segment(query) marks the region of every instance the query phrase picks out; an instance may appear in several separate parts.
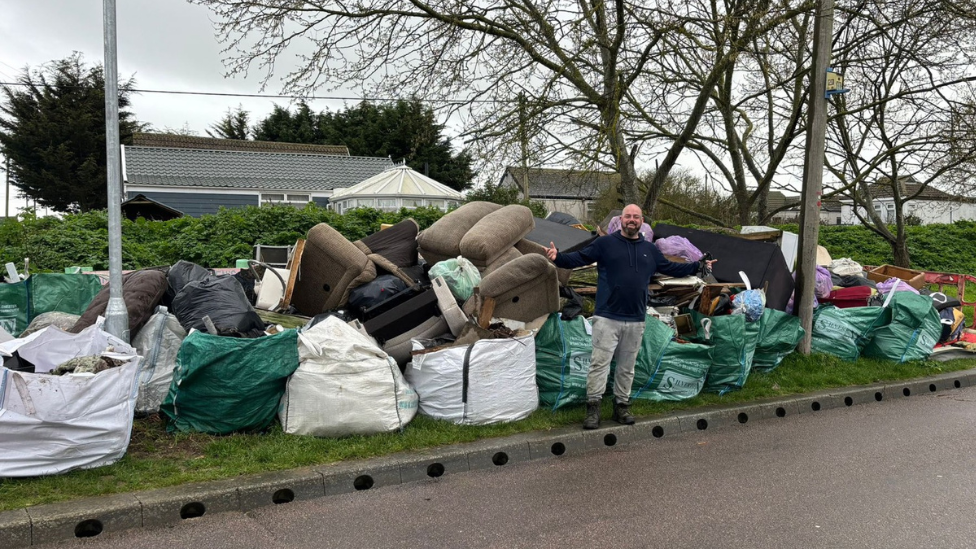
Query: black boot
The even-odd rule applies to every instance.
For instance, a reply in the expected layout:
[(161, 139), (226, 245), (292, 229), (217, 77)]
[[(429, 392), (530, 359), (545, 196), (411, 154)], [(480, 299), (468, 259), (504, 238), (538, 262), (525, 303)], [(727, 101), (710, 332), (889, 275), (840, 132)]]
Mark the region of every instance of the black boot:
[(628, 425), (632, 425), (635, 423), (635, 419), (629, 410), (629, 403), (620, 403), (615, 401), (614, 404), (612, 419), (621, 424)]
[(586, 416), (583, 422), (583, 429), (597, 429), (600, 425), (600, 410), (601, 404), (599, 400), (587, 402), (587, 411)]

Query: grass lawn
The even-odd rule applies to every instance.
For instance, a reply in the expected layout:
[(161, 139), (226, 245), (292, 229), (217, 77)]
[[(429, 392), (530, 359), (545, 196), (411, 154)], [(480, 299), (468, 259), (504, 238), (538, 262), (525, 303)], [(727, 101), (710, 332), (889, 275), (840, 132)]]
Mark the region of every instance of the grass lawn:
[[(393, 453), (580, 424), (585, 413), (582, 405), (554, 411), (540, 409), (523, 421), (491, 426), (460, 426), (418, 415), (402, 432), (369, 436), (356, 436), (337, 439), (287, 435), (277, 425), (266, 433), (217, 436), (198, 434), (167, 433), (162, 422), (155, 416), (135, 420), (128, 454), (115, 465), (54, 476), (23, 479), (0, 479), (0, 511), (91, 496), (158, 488), (193, 482), (230, 478), (241, 475), (385, 455)], [(976, 360), (961, 360), (944, 363), (924, 362), (900, 364), (869, 359), (847, 363), (826, 355), (803, 356), (795, 353), (788, 356), (777, 369), (767, 374), (753, 374), (742, 390), (721, 396), (708, 394), (677, 403), (634, 402), (633, 411), (637, 416), (648, 416), (675, 410), (715, 404), (729, 404), (831, 388), (907, 379), (976, 367)], [(610, 398), (604, 400), (604, 416), (609, 417)]]

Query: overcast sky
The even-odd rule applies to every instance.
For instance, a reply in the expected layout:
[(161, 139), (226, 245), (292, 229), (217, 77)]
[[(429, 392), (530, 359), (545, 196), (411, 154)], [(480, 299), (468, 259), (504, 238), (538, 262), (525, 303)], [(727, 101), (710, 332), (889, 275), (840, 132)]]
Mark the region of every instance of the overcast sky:
[[(117, 0), (117, 28), (118, 66), (120, 78), (135, 77), (138, 89), (250, 94), (259, 93), (258, 79), (225, 78), (220, 45), (213, 34), (210, 12), (206, 8), (179, 0)], [(81, 52), (88, 63), (99, 63), (104, 60), (102, 0), (0, 0), (0, 82), (12, 82), (25, 66), (38, 67), (50, 61), (64, 58), (76, 51)], [(241, 105), (252, 114), (252, 122), (264, 118), (276, 104), (289, 105), (289, 99), (197, 96), (143, 93), (133, 96), (131, 109), (139, 121), (150, 123), (157, 130), (186, 128), (199, 135), (231, 109)], [(316, 100), (309, 103), (315, 111), (340, 109), (358, 101)], [(265, 93), (273, 95), (281, 92), (272, 81)], [(4, 185), (0, 184), (0, 215), (2, 215)], [(13, 214), (14, 205), (23, 206), (25, 201), (12, 199), (11, 208)]]

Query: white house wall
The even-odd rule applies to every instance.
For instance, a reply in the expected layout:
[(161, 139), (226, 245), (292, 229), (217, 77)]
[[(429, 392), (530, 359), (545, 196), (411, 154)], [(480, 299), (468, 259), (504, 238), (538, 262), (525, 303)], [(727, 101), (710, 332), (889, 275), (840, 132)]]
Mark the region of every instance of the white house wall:
[[(924, 201), (913, 201), (905, 205), (905, 215), (915, 215), (921, 219), (922, 224), (936, 224), (951, 223), (961, 220), (976, 220), (976, 204), (963, 203), (948, 201), (940, 201), (926, 200)], [(853, 211), (853, 206), (845, 203), (842, 208), (842, 218), (845, 224), (858, 224), (859, 222)], [(857, 209), (864, 215), (865, 210), (861, 208)], [(889, 202), (880, 202), (886, 206)]]

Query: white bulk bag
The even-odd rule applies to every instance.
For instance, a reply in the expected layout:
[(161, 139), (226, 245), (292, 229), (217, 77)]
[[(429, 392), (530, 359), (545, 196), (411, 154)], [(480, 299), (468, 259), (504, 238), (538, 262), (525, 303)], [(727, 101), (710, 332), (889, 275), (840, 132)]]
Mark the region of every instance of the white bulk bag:
[(169, 312), (165, 306), (159, 306), (147, 322), (138, 332), (132, 342), (140, 356), (144, 357), (142, 370), (139, 377), (137, 399), (134, 411), (139, 414), (152, 414), (158, 412), (160, 405), (169, 392), (179, 350), (183, 340), (187, 335), (176, 316)]
[[(90, 468), (109, 465), (124, 456), (130, 438), (141, 358), (124, 342), (92, 326), (79, 334), (66, 334), (55, 328), (45, 329), (57, 356), (68, 351), (69, 342), (75, 346), (75, 352), (64, 360), (89, 355), (99, 355), (119, 359), (130, 359), (124, 365), (94, 374), (71, 374), (60, 376), (45, 374), (16, 372), (5, 368), (0, 369), (0, 477), (28, 477), (63, 473), (78, 468)], [(30, 360), (41, 370), (49, 371), (59, 364), (46, 361), (42, 353), (35, 353)], [(102, 341), (114, 347), (114, 352), (98, 352)]]
[(88, 356), (100, 355), (111, 345), (117, 352), (127, 356), (136, 356), (135, 349), (123, 341), (102, 330), (103, 320), (100, 316), (98, 322), (76, 334), (64, 331), (54, 326), (49, 326), (22, 339), (9, 342), (3, 346), (2, 350), (11, 353), (16, 350), (21, 357), (35, 365), (35, 373), (48, 373), (59, 365), (73, 358)]
[[(420, 412), (431, 417), (449, 420), (458, 424), (487, 424), (520, 420), (531, 414), (538, 407), (534, 333), (523, 337), (481, 340), (471, 345), (462, 345), (428, 353), (414, 354), (405, 371), (406, 378), (414, 387), (420, 397)], [(414, 340), (414, 351), (422, 350), (422, 346)]]
[(299, 334), (299, 367), (289, 379), (279, 410), (279, 417), (285, 433), (328, 437), (386, 432), (403, 428), (417, 413), (418, 395), (404, 379), (396, 363), (369, 338), (336, 317), (330, 317)]

